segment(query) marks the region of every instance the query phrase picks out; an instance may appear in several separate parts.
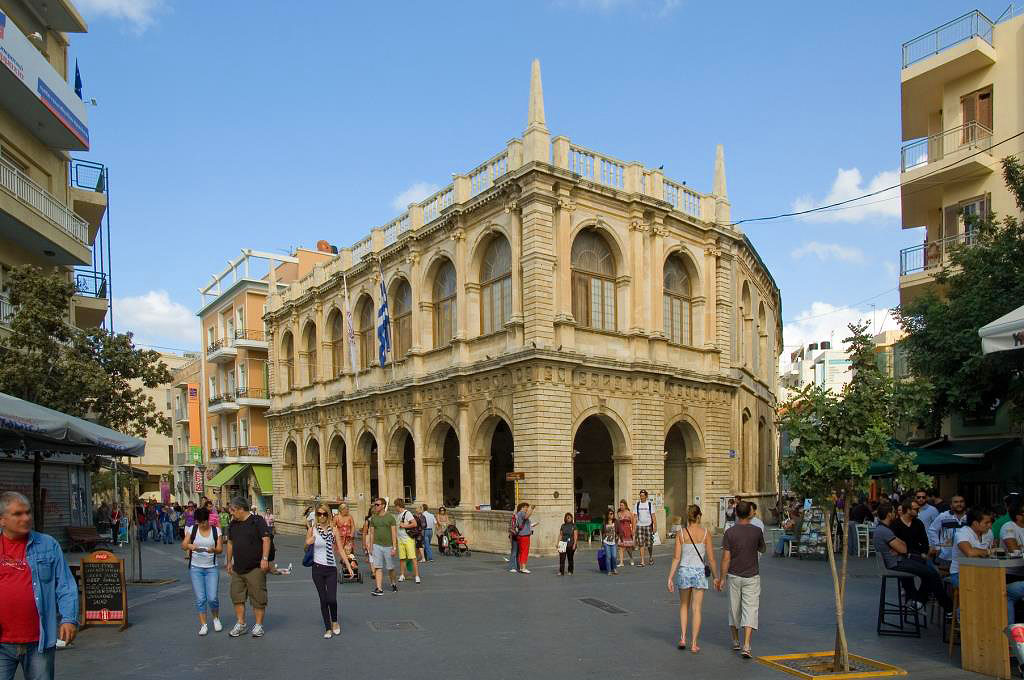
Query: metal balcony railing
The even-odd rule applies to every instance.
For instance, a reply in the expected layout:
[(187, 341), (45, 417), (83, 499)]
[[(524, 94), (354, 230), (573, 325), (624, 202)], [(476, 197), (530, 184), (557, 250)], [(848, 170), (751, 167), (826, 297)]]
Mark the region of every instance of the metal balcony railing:
[(237, 329), (234, 334), (234, 339), (239, 340), (266, 341), (266, 336), (263, 330), (249, 329)]
[(6, 296), (0, 296), (0, 325), (7, 327), (9, 327), (16, 312), (16, 310), (14, 306)]
[(900, 276), (929, 270), (940, 266), (947, 262), (952, 249), (956, 247), (969, 247), (975, 243), (975, 233), (968, 232), (902, 249), (900, 253)]
[(917, 62), (939, 53), (971, 38), (978, 37), (993, 45), (993, 33), (994, 23), (988, 17), (978, 10), (973, 10), (902, 45), (902, 67), (905, 68)]
[(72, 159), (69, 178), (71, 186), (101, 193), (105, 193), (106, 187), (106, 169), (103, 164), (79, 159)]
[(54, 196), (34, 182), (17, 168), (6, 161), (0, 160), (0, 186), (83, 245), (88, 246), (88, 224)]
[(241, 387), (236, 390), (236, 397), (239, 399), (245, 398), (254, 399), (269, 399), (269, 393), (265, 388), (259, 387)]
[(236, 401), (236, 397), (234, 392), (229, 391), (224, 393), (213, 395), (208, 399), (208, 404), (211, 406), (222, 403), (232, 403)]
[(993, 131), (975, 120), (935, 135), (910, 142), (901, 148), (901, 172), (906, 172), (941, 160), (949, 154), (963, 150), (986, 150), (992, 145)]
[(107, 298), (108, 282), (108, 276), (104, 273), (91, 270), (75, 270), (75, 281), (77, 294), (88, 297), (103, 298)]
[(229, 345), (227, 339), (217, 339), (207, 346), (207, 354), (212, 353), (217, 350)]

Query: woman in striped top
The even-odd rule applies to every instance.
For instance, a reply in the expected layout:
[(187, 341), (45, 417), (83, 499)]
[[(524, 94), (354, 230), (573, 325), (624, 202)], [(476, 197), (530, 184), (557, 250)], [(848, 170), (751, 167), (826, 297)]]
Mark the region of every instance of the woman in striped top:
[(324, 638), (329, 639), (334, 635), (339, 635), (341, 631), (338, 621), (337, 586), (337, 558), (340, 557), (351, 578), (353, 572), (348, 557), (340, 548), (342, 541), (337, 528), (333, 523), (330, 508), (325, 504), (321, 504), (316, 507), (314, 524), (308, 527), (305, 546), (314, 545), (314, 563), (312, 567), (312, 579), (318, 595), (325, 629)]

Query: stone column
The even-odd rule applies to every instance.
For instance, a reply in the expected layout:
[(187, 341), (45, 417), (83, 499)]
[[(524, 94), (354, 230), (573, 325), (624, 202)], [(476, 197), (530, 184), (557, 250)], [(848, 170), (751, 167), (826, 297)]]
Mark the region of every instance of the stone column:
[(375, 419), (375, 425), (374, 432), (377, 444), (378, 457), (377, 462), (378, 486), (381, 495), (390, 495), (389, 482), (387, 470), (387, 462), (389, 443), (384, 440), (386, 436), (383, 417), (377, 416)]
[(471, 458), (474, 454), (471, 440), (468, 408), (469, 410), (469, 402), (461, 399), (458, 403), (458, 420), (457, 425), (459, 445), (460, 495), (460, 507), (471, 510), (475, 504), (473, 493)]
[(415, 407), (411, 409), (412, 421), (412, 429), (411, 433), (414, 443), (416, 488), (414, 490), (415, 498), (421, 503), (425, 502), (431, 503), (429, 488), (426, 483), (426, 470), (425, 461), (426, 455), (421, 408)]
[(522, 288), (523, 284), (522, 259), (522, 223), (520, 211), (516, 208), (514, 202), (505, 204), (505, 213), (509, 215), (508, 221), (510, 240), (510, 248), (512, 252), (512, 314), (507, 326), (510, 332), (507, 340), (510, 350), (523, 345), (523, 295)]

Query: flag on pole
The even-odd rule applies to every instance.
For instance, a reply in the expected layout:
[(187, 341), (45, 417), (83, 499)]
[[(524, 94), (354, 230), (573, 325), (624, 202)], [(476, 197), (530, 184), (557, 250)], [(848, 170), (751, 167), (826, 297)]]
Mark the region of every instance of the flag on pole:
[(78, 63), (76, 58), (75, 75), (75, 81), (74, 90), (76, 95), (81, 99), (83, 99), (83, 85)]
[(387, 299), (386, 286), (382, 275), (380, 284), (381, 300), (381, 305), (378, 312), (378, 325), (377, 332), (379, 343), (379, 357), (381, 366), (386, 365), (388, 354), (391, 350), (391, 343), (390, 320)]
[(347, 276), (343, 275), (344, 291), (344, 314), (346, 326), (346, 335), (348, 340), (350, 361), (356, 386), (358, 390), (358, 365), (356, 353), (357, 351), (356, 338), (355, 334), (347, 284)]

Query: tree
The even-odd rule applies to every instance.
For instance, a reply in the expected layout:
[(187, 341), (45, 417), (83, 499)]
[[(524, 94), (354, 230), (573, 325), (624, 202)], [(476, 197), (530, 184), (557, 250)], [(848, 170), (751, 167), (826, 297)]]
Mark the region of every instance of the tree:
[[(872, 338), (867, 333), (867, 324), (851, 324), (848, 341), (853, 377), (839, 395), (816, 385), (808, 386), (780, 408), (779, 426), (791, 437), (792, 454), (782, 459), (781, 467), (795, 493), (825, 508), (828, 528), (832, 526), (839, 500), (848, 510), (855, 494), (866, 492), (869, 485), (868, 468), (873, 462), (885, 462), (895, 465), (897, 482), (906, 487), (915, 488), (930, 484), (931, 480), (917, 472), (912, 453), (900, 451), (892, 446), (894, 435), (901, 423), (917, 417), (929, 404), (928, 385), (922, 382), (903, 383), (890, 380), (877, 366)], [(837, 567), (831, 530), (825, 530), (828, 560), (833, 582), (837, 632), (834, 663), (835, 672), (849, 671), (849, 656), (844, 623), (844, 609), (848, 551), (843, 551), (841, 566)]]
[[(171, 375), (166, 365), (159, 361), (159, 353), (135, 348), (131, 334), (113, 334), (101, 328), (82, 330), (68, 324), (68, 315), (75, 288), (63, 271), (48, 271), (26, 264), (12, 271), (10, 295), (15, 312), (10, 322), (11, 334), (0, 340), (0, 391), (77, 417), (86, 417), (100, 424), (133, 436), (144, 437), (151, 428), (165, 435), (171, 435), (171, 420), (161, 415), (152, 399), (131, 382), (151, 388), (171, 381)], [(42, 452), (33, 452), (33, 505), (41, 508), (40, 483)], [(36, 524), (41, 531), (44, 527), (44, 514), (37, 511)]]
[[(1018, 218), (1010, 216), (999, 219), (990, 214), (979, 217), (967, 217), (969, 238), (950, 252), (949, 263), (934, 274), (939, 287), (896, 309), (897, 320), (908, 336), (902, 341), (907, 351), (908, 366), (915, 377), (929, 381), (935, 388), (931, 426), (932, 434), (938, 434), (941, 419), (953, 411), (976, 414), (985, 412), (1008, 400), (1019, 410), (1024, 404), (1024, 352), (1002, 352), (984, 355), (977, 332), (980, 327), (1013, 310), (1024, 301), (1024, 226)], [(1024, 165), (1013, 156), (1002, 161), (1005, 183), (1015, 198), (1019, 210), (1024, 211)]]

